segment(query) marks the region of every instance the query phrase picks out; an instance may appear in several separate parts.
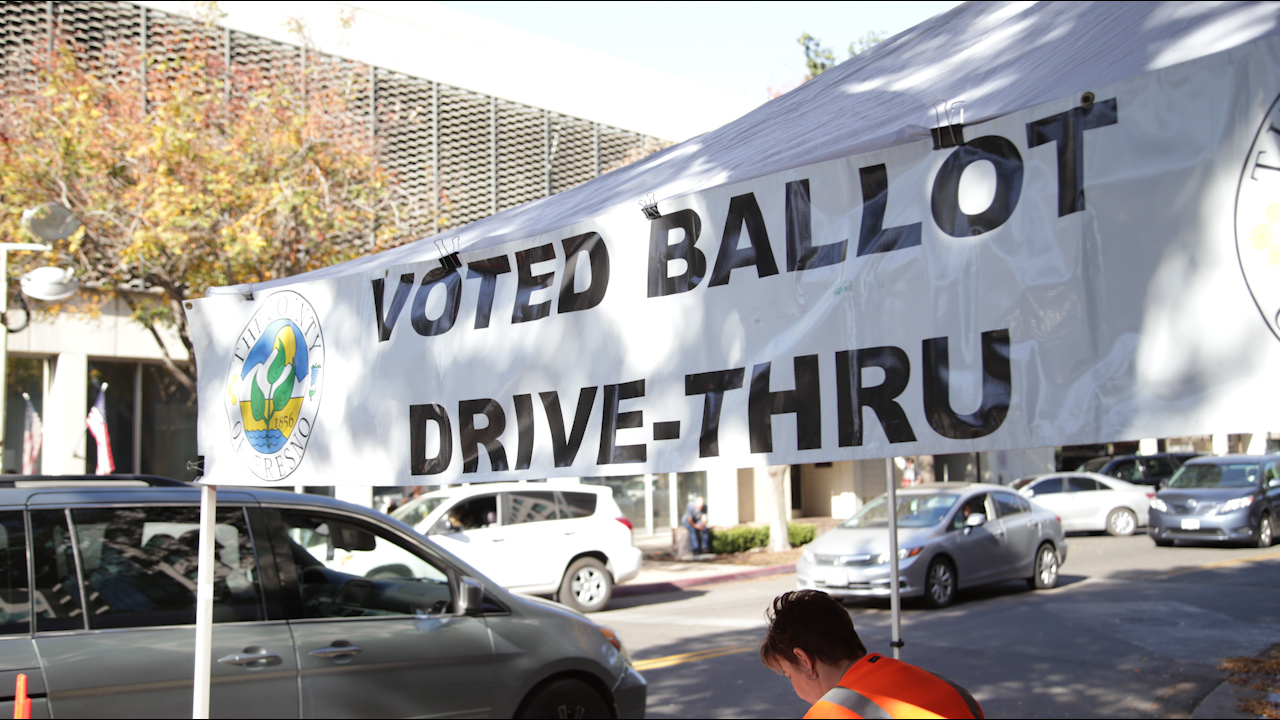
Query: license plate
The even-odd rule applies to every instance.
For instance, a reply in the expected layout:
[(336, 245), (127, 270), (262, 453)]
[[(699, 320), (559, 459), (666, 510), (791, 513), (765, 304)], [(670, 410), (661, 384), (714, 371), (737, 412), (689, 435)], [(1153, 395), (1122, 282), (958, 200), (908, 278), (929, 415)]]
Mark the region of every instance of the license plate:
[(832, 570), (827, 572), (826, 583), (828, 587), (848, 587), (848, 575), (847, 571), (841, 570)]
[(1201, 523), (1199, 519), (1193, 518), (1185, 518), (1181, 520), (1181, 530), (1199, 530), (1201, 527)]

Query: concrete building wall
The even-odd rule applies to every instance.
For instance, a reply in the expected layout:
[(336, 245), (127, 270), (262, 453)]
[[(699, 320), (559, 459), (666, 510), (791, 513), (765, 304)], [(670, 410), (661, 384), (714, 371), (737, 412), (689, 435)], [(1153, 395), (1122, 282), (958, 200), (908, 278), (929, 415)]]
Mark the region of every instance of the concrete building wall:
[(750, 468), (737, 469), (737, 498), (739, 523), (749, 523), (754, 522), (756, 517), (755, 512), (754, 469)]

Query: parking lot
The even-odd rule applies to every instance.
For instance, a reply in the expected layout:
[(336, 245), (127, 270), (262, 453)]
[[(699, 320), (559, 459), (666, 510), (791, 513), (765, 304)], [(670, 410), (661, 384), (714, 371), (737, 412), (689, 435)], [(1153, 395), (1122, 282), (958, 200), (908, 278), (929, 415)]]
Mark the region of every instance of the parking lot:
[[(1186, 717), (1225, 677), (1216, 667), (1222, 657), (1255, 654), (1280, 640), (1280, 548), (1156, 547), (1144, 534), (1131, 537), (1073, 536), (1058, 589), (1032, 593), (1019, 581), (962, 593), (954, 607), (934, 612), (908, 602), (903, 613), (904, 660), (923, 665), (971, 689), (989, 717)], [(773, 596), (794, 588), (794, 574), (721, 584), (686, 591), (619, 599), (593, 619), (619, 629), (650, 684), (650, 717), (799, 717), (806, 709), (785, 679), (762, 667), (755, 651), (764, 629), (763, 611)], [(891, 620), (887, 600), (848, 603), (856, 626), (870, 650), (887, 654)]]

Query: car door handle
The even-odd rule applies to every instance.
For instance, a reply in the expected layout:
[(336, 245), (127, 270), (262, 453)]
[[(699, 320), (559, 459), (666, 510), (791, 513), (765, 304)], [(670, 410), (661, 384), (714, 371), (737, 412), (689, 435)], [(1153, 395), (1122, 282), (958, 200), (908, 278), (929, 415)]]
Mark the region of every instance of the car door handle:
[(491, 538), (491, 542), (498, 543), (496, 542), (501, 542), (505, 541), (505, 538), (497, 537), (493, 537), (495, 538)]
[(279, 655), (259, 648), (246, 648), (244, 652), (229, 654), (217, 660), (219, 663), (238, 666), (261, 667), (279, 665), (283, 661)]
[(341, 659), (345, 657), (349, 659), (362, 652), (362, 648), (352, 644), (336, 644), (310, 651), (309, 655), (320, 658), (329, 659)]

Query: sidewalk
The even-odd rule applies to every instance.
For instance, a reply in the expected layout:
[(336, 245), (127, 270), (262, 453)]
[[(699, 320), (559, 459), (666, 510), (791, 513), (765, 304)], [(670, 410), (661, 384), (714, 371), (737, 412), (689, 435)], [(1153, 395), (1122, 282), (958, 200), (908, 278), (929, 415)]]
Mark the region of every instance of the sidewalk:
[(635, 538), (634, 544), (646, 554), (639, 575), (626, 583), (615, 587), (613, 593), (614, 597), (626, 597), (677, 591), (699, 586), (794, 572), (794, 563), (766, 566), (709, 562), (703, 561), (668, 561), (649, 559), (653, 551), (670, 549), (671, 539), (669, 534), (657, 534), (652, 536)]

